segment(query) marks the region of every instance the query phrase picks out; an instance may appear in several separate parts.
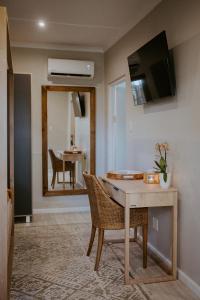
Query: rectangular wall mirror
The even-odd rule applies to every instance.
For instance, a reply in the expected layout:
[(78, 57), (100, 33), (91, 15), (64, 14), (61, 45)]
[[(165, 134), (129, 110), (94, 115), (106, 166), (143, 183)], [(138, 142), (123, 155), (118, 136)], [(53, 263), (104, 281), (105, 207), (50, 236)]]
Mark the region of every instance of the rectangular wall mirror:
[(93, 87), (53, 86), (42, 86), (42, 147), (43, 181), (43, 195), (46, 196), (83, 194), (87, 193), (82, 174), (83, 170), (95, 175), (95, 88)]

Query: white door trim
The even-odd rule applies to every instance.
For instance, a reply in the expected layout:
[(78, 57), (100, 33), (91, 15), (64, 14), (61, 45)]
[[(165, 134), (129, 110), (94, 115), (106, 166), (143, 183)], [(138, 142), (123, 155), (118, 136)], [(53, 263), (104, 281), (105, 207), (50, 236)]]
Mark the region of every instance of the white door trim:
[[(111, 112), (112, 106), (112, 102), (111, 104), (112, 98), (113, 88), (114, 88), (121, 83), (125, 83), (126, 86), (126, 80), (125, 75), (124, 75), (119, 78), (111, 82), (108, 86), (108, 98), (107, 109), (108, 113), (107, 118), (107, 158), (106, 166), (107, 164), (107, 170), (111, 170), (113, 168), (115, 161), (114, 163), (115, 158), (112, 154), (114, 153), (115, 141), (114, 130), (113, 122), (114, 124), (113, 116), (115, 119), (116, 115), (116, 111), (114, 112), (114, 116)], [(114, 90), (115, 96), (114, 94), (115, 100), (113, 101), (116, 101), (116, 89)], [(111, 120), (110, 116), (112, 115), (112, 120)], [(116, 104), (115, 107), (116, 109)]]

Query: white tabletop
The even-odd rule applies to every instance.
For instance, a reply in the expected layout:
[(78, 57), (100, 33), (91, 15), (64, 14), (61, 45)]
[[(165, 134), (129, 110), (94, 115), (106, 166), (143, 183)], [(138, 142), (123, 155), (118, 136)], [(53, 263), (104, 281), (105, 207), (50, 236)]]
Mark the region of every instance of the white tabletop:
[(76, 151), (70, 153), (66, 153), (63, 151), (57, 151), (58, 157), (63, 160), (68, 161), (68, 160), (71, 161), (79, 161), (83, 160), (84, 156), (84, 154), (82, 151), (81, 153)]

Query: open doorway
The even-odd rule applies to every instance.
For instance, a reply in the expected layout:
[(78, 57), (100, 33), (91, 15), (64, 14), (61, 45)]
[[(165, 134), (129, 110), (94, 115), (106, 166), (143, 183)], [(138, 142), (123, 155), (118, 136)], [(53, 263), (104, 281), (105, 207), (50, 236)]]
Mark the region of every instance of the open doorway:
[(109, 92), (108, 116), (108, 160), (107, 162), (108, 170), (120, 170), (125, 169), (126, 165), (126, 107), (126, 83), (124, 79), (116, 82), (109, 86)]

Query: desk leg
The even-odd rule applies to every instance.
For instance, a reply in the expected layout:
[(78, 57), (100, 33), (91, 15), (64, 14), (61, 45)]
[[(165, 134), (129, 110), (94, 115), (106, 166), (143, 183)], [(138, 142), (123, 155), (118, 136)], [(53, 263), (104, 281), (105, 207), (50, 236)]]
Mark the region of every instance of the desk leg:
[(129, 284), (130, 281), (129, 274), (130, 261), (129, 257), (130, 253), (129, 252), (129, 240), (130, 220), (130, 212), (129, 201), (130, 200), (126, 199), (125, 210), (125, 284)]
[(173, 221), (172, 244), (172, 275), (175, 281), (177, 278), (177, 201), (176, 199), (174, 206), (172, 208)]
[(63, 189), (65, 189), (65, 160), (63, 160)]

